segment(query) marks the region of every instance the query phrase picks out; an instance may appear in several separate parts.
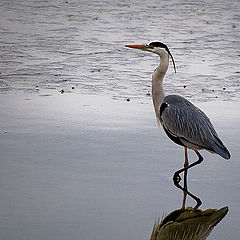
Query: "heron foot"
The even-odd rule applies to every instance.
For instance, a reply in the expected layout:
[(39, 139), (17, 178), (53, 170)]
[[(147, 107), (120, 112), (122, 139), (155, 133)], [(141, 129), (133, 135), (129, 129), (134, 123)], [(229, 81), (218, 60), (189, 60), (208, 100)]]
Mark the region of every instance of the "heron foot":
[(181, 181), (181, 177), (180, 177), (178, 172), (175, 172), (173, 178), (174, 183), (178, 183), (177, 184)]

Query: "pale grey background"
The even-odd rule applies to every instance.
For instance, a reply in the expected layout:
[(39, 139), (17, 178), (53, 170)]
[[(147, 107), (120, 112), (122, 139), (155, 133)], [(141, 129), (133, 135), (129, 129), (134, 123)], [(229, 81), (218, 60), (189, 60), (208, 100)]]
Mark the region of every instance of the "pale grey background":
[[(167, 43), (176, 61), (177, 75), (171, 64), (165, 80), (166, 93), (177, 93), (186, 97), (204, 110), (212, 120), (219, 134), (233, 155), (229, 161), (203, 151), (205, 161), (189, 173), (189, 189), (203, 200), (202, 209), (229, 206), (229, 213), (208, 239), (230, 240), (239, 239), (239, 191), (239, 150), (240, 118), (239, 109), (240, 44), (239, 39), (240, 5), (238, 0), (230, 1), (108, 1), (4, 1), (0, 2), (0, 115), (0, 239), (50, 239), (82, 239), (86, 240), (125, 239), (149, 239), (155, 218), (180, 207), (182, 195), (172, 184), (172, 174), (183, 165), (184, 156), (183, 149), (171, 142), (157, 126), (151, 100), (151, 74), (158, 63), (158, 57), (131, 49), (125, 49), (123, 44), (142, 43), (157, 39)], [(191, 206), (195, 203), (189, 199), (187, 204)], [(195, 160), (195, 156), (190, 154), (191, 161)], [(64, 94), (59, 93), (63, 88)]]

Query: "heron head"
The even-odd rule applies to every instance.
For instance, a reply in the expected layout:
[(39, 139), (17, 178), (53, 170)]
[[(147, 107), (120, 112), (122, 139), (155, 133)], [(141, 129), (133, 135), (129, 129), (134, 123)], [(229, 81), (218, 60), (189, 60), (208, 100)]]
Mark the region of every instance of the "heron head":
[(160, 57), (167, 54), (171, 57), (173, 64), (175, 72), (176, 72), (176, 68), (174, 60), (172, 55), (169, 49), (166, 44), (162, 43), (163, 42), (153, 41), (155, 42), (151, 42), (145, 45), (125, 45), (125, 47), (133, 48), (138, 49), (145, 51), (148, 51), (159, 55)]

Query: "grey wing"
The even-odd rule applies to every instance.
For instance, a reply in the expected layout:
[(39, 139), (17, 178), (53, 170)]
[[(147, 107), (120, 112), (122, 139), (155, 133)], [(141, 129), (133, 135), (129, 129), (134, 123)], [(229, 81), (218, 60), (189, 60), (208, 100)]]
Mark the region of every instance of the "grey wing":
[(215, 130), (208, 117), (198, 108), (191, 103), (186, 99), (182, 97), (175, 95), (170, 95), (164, 98), (164, 102), (161, 106), (160, 111), (160, 120), (166, 132), (171, 139), (181, 145), (194, 149), (205, 149), (217, 153), (223, 157), (229, 159), (230, 155), (228, 151), (219, 138)]

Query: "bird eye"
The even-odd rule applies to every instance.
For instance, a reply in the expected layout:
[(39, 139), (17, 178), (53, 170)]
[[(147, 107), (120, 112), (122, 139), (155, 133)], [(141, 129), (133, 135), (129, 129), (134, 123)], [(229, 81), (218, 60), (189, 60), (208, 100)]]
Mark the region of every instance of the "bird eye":
[(150, 48), (154, 49), (154, 46), (152, 44), (148, 44), (147, 47)]

